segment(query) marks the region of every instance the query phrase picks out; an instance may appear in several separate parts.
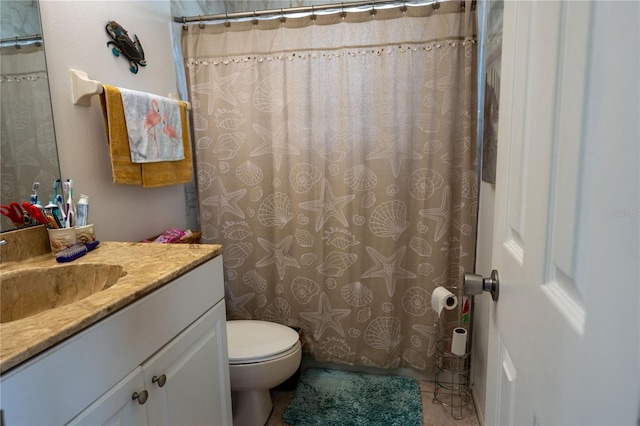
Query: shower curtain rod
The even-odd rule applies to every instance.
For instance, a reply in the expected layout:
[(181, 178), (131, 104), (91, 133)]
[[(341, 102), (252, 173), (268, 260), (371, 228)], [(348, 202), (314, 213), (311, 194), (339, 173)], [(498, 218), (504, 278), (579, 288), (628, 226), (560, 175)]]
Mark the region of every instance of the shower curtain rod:
[[(270, 15), (274, 16), (296, 13), (312, 13), (329, 9), (337, 10), (356, 7), (370, 6), (372, 10), (379, 6), (394, 5), (399, 7), (432, 5), (436, 10), (441, 3), (456, 1), (460, 3), (463, 9), (465, 2), (460, 0), (440, 0), (412, 3), (396, 0), (370, 0), (368, 1), (355, 1), (313, 6), (305, 6), (242, 12), (223, 13), (210, 15), (206, 15), (174, 17), (174, 22), (179, 23), (202, 22), (216, 20), (227, 20), (247, 18), (256, 18), (259, 16)], [(472, 6), (477, 2), (473, 1)]]
[(23, 36), (17, 37), (13, 37), (5, 38), (0, 40), (0, 43), (4, 44), (21, 42), (36, 41), (42, 41), (42, 36), (41, 34), (37, 34), (35, 35)]

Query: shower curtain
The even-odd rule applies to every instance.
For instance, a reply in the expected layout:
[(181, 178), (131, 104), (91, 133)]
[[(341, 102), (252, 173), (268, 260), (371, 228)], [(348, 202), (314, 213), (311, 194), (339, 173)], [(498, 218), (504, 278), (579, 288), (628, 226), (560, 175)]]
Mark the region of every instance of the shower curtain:
[[(30, 44), (17, 49), (13, 46), (0, 48), (1, 59), (0, 92), (0, 129), (1, 203), (5, 205), (12, 201), (29, 201), (34, 181), (39, 181), (43, 187), (49, 188), (54, 179), (59, 178), (59, 168), (43, 45)], [(2, 215), (1, 230), (9, 230), (14, 228), (13, 224)]]
[(437, 12), (430, 6), (368, 11), (279, 20), (187, 27), (182, 40), (192, 113), (201, 228), (204, 242), (223, 244), (228, 319), (262, 319), (300, 328), (308, 355), (317, 360), (385, 368), (408, 367), (432, 373), (435, 348), (434, 312), (429, 301), (435, 286), (459, 286), (463, 269), (473, 270), (477, 203), (476, 140), (476, 54), (474, 15), (460, 10), (460, 2), (443, 2)]

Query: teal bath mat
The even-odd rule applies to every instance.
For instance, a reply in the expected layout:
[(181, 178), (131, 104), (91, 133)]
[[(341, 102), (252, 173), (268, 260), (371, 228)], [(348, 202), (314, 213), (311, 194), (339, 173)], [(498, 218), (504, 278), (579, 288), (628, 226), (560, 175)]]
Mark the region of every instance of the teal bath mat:
[(329, 425), (352, 426), (360, 425), (365, 426), (392, 426), (422, 426), (422, 407), (419, 388), (416, 380), (409, 378), (348, 372), (315, 368), (310, 368), (305, 371), (300, 379), (293, 398), (283, 417), (285, 423), (296, 426), (325, 426)]

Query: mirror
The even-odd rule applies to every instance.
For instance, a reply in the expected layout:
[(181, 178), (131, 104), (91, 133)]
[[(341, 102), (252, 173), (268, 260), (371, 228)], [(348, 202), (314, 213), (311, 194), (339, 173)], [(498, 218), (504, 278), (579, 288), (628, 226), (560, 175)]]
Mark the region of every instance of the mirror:
[[(60, 178), (60, 174), (50, 97), (38, 0), (1, 0), (0, 5), (1, 24), (0, 29), (1, 38), (0, 45), (0, 148), (0, 199), (2, 205), (7, 205), (12, 201), (16, 201), (20, 204), (24, 201), (30, 201), (34, 183), (39, 181), (38, 199), (43, 206), (47, 204), (52, 195), (53, 181)], [(2, 214), (0, 225), (0, 232), (15, 229), (13, 223)]]

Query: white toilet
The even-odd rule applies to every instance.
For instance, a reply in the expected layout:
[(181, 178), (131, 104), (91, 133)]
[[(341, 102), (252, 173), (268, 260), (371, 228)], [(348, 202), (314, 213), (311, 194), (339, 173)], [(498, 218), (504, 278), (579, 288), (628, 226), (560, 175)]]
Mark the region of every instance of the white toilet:
[(301, 346), (298, 333), (289, 327), (277, 323), (253, 320), (232, 320), (227, 322), (227, 336), (234, 426), (263, 426), (267, 422), (273, 406), (269, 390), (283, 382), (295, 373), (301, 362)]

